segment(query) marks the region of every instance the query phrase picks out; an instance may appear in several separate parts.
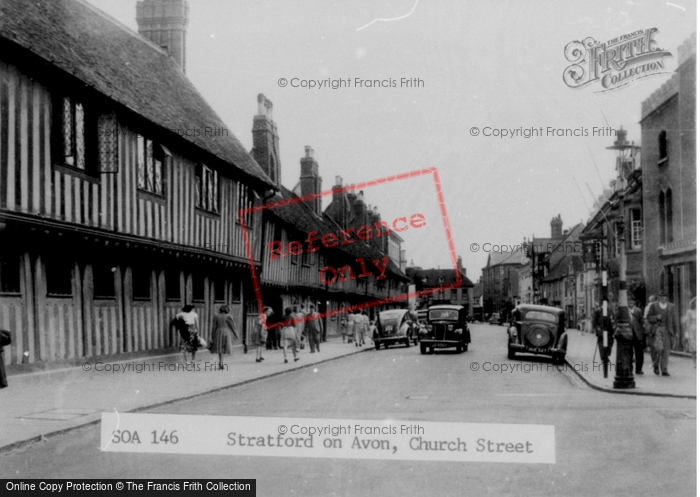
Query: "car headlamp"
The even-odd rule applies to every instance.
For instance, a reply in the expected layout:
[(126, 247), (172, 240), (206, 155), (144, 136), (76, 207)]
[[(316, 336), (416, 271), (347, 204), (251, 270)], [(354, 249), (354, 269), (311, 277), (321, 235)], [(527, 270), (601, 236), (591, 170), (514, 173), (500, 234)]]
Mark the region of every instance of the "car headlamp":
[(517, 335), (517, 328), (515, 327), (510, 327), (509, 330), (509, 334), (510, 332), (511, 336), (516, 337)]
[(463, 332), (464, 331), (460, 328), (461, 329), (456, 329), (455, 332), (457, 334), (462, 334)]
[(447, 326), (448, 331), (452, 331), (454, 327), (454, 326), (450, 324), (450, 325)]

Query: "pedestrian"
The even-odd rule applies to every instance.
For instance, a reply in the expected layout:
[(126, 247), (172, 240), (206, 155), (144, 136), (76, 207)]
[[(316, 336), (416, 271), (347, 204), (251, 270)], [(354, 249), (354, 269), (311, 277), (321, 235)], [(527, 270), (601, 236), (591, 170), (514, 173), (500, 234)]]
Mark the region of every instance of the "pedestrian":
[(362, 320), (362, 340), (361, 345), (365, 345), (367, 335), (369, 331), (369, 322), (370, 322), (368, 314), (366, 310), (363, 310), (361, 314)]
[(287, 348), (291, 347), (295, 362), (299, 360), (297, 356), (297, 332), (293, 320), (294, 322), (293, 307), (285, 307), (285, 315), (281, 324), (281, 333), (282, 347), (284, 358), (284, 363), (288, 363), (287, 354)]
[(651, 357), (653, 362), (655, 355), (655, 351), (653, 345), (653, 328), (652, 324), (648, 320), (648, 313), (653, 303), (655, 303), (658, 298), (654, 295), (650, 295), (648, 299), (648, 303), (645, 307), (643, 316), (644, 320), (644, 325), (647, 342), (647, 348), (649, 349)]
[(689, 308), (684, 316), (682, 320), (687, 351), (692, 354), (695, 369), (697, 367), (696, 338), (696, 299), (695, 297), (690, 300)]
[(654, 364), (654, 373), (657, 375), (670, 376), (668, 369), (668, 364), (671, 346), (673, 338), (678, 335), (678, 325), (675, 306), (669, 302), (667, 293), (661, 292), (659, 295), (659, 300), (650, 307), (647, 318), (653, 327), (653, 343), (655, 351)]
[(11, 335), (9, 331), (4, 330), (0, 330), (0, 388), (4, 388), (8, 387), (8, 383), (4, 360), (3, 347), (11, 345)]
[[(613, 336), (610, 316), (603, 316), (603, 312), (600, 304), (596, 303), (593, 313), (593, 327), (597, 337), (597, 344), (601, 359), (604, 362), (609, 361), (613, 344)], [(604, 331), (608, 332), (607, 346), (604, 346)]]
[(346, 337), (348, 328), (348, 317), (344, 314), (341, 318), (341, 323), (340, 321), (341, 327), (341, 332), (343, 343), (347, 342), (346, 341)]
[(279, 329), (275, 327), (266, 330), (268, 331), (266, 333), (267, 338), (264, 345), (266, 350), (277, 350), (281, 347), (280, 342)]
[(232, 353), (233, 336), (238, 340), (239, 336), (229, 309), (228, 305), (222, 305), (219, 310), (219, 314), (215, 315), (213, 320), (210, 352), (219, 355), (218, 370), (224, 370), (222, 357), (224, 354), (228, 355)]
[(635, 360), (635, 374), (639, 375), (643, 375), (644, 351), (646, 347), (646, 339), (644, 327), (643, 311), (635, 304), (637, 304), (636, 299), (632, 298), (629, 302), (630, 325), (633, 332), (633, 345)]
[(309, 305), (309, 313), (307, 321), (305, 323), (305, 331), (308, 338), (310, 350), (311, 353), (320, 352), (320, 344), (323, 328), (323, 324), (321, 316), (315, 309), (315, 305)]
[(269, 317), (273, 315), (273, 310), (269, 307), (264, 307), (263, 312), (257, 319), (250, 336), (251, 344), (256, 347), (256, 362), (260, 362), (264, 360), (262, 356), (263, 347), (265, 346), (268, 340), (268, 333), (267, 322)]
[(304, 348), (305, 335), (304, 337), (305, 322), (304, 317), (305, 319), (304, 306), (302, 305), (295, 305), (293, 308), (293, 318), (295, 321), (294, 326), (296, 335), (297, 345), (298, 348), (303, 350)]
[(375, 334), (376, 330), (377, 332), (376, 319), (374, 319), (370, 321), (369, 327), (368, 334), (374, 342)]
[(588, 333), (592, 333), (594, 332), (592, 322), (592, 318), (587, 316), (585, 320), (585, 332)]
[(176, 316), (174, 320), (171, 324), (175, 326), (180, 332), (180, 349), (183, 353), (183, 359), (186, 365), (189, 364), (187, 360), (187, 354), (191, 353), (191, 364), (194, 365), (196, 352), (199, 347), (199, 321), (198, 316), (194, 309), (194, 305), (186, 304)]
[(356, 347), (361, 346), (364, 321), (359, 309), (354, 310), (353, 325), (353, 335)]
[(354, 311), (350, 310), (347, 314), (347, 319), (346, 317), (347, 325), (347, 339), (348, 343), (352, 343), (353, 342), (354, 334), (354, 324), (355, 316)]

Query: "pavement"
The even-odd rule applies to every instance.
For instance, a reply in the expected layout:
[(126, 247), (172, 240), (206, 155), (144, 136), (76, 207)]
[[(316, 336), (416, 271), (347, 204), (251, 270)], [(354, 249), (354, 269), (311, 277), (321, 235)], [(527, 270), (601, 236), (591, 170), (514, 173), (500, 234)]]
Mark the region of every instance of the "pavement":
[(646, 351), (643, 368), (644, 375), (635, 375), (635, 389), (613, 389), (613, 383), (615, 376), (614, 362), (616, 357), (616, 343), (613, 347), (611, 357), (611, 363), (608, 373), (608, 378), (604, 378), (603, 366), (599, 353), (594, 352), (598, 349), (596, 335), (589, 333), (583, 333), (573, 328), (566, 331), (569, 337), (566, 360), (569, 370), (573, 370), (586, 384), (594, 389), (614, 393), (697, 399), (697, 370), (690, 355), (678, 354), (672, 354), (669, 359), (669, 377), (654, 375), (650, 352)]
[(300, 352), (298, 362), (288, 353), (289, 362), (285, 365), (282, 350), (263, 350), (264, 361), (256, 364), (254, 349), (245, 354), (241, 346), (235, 348), (232, 355), (224, 356), (224, 370), (216, 370), (218, 357), (206, 351), (198, 352), (194, 366), (185, 369), (181, 353), (117, 361), (90, 360), (77, 367), (37, 372), (19, 372), (8, 369), (8, 387), (0, 391), (0, 453), (82, 426), (99, 422), (102, 412), (136, 412), (282, 374), (292, 370), (310, 367), (320, 370), (325, 362), (373, 348), (371, 340), (363, 348), (342, 342), (340, 338), (331, 339), (321, 345), (321, 351), (311, 354), (308, 348)]

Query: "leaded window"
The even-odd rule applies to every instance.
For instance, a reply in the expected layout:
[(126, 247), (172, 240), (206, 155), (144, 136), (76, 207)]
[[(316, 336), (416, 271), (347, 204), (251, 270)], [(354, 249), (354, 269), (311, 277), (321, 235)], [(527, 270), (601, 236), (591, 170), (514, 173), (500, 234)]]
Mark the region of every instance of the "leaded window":
[(197, 168), (196, 187), (196, 197), (197, 207), (211, 212), (218, 213), (219, 209), (219, 196), (218, 173), (217, 171), (203, 164)]
[(163, 171), (163, 165), (165, 157), (161, 146), (149, 139), (139, 134), (137, 140), (137, 152), (138, 188), (158, 195), (165, 195)]

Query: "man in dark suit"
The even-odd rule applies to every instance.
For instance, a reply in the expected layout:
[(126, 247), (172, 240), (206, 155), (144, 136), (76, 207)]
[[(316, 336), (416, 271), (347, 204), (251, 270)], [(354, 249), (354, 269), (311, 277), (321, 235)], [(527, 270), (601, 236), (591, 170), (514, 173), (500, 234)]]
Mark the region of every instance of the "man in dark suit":
[(633, 344), (635, 359), (635, 374), (639, 375), (643, 375), (644, 353), (646, 346), (645, 332), (643, 324), (643, 311), (638, 307), (635, 299), (631, 298), (629, 301), (629, 305), (630, 325), (633, 331), (634, 339)]
[(668, 301), (668, 296), (665, 292), (659, 293), (659, 301), (653, 304), (649, 310), (647, 317), (652, 326), (652, 332), (654, 347), (656, 351), (654, 358), (654, 373), (658, 375), (669, 376), (668, 367), (672, 338), (678, 335), (679, 331), (678, 319), (674, 305)]

